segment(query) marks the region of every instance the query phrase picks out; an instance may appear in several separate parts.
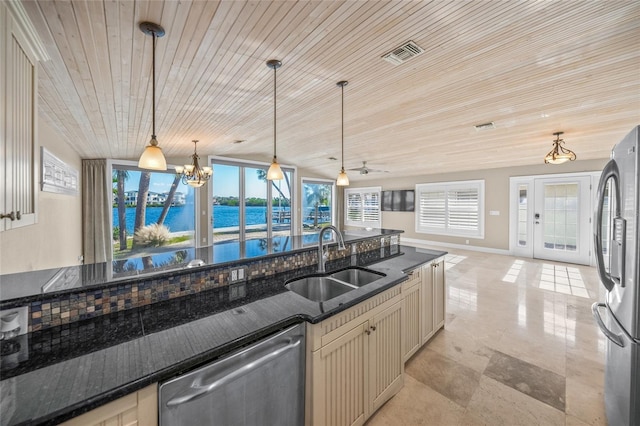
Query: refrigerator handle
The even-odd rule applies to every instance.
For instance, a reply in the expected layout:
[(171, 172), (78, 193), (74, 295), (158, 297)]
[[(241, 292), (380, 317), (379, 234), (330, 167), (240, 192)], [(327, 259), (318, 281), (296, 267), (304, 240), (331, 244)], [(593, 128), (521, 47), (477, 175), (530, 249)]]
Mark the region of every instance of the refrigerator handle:
[(610, 178), (614, 180), (615, 200), (614, 213), (616, 218), (620, 216), (620, 199), (619, 171), (615, 160), (610, 160), (604, 167), (598, 186), (596, 201), (596, 206), (594, 230), (596, 263), (598, 273), (601, 281), (608, 291), (612, 290), (616, 283), (610, 274), (606, 271), (602, 249), (602, 224), (604, 199), (607, 182)]
[(599, 327), (606, 337), (614, 343), (620, 347), (624, 347), (624, 341), (621, 336), (614, 333), (607, 328), (602, 319), (598, 309), (601, 307), (606, 307), (606, 303), (599, 303), (597, 302), (592, 305), (592, 312), (595, 319)]

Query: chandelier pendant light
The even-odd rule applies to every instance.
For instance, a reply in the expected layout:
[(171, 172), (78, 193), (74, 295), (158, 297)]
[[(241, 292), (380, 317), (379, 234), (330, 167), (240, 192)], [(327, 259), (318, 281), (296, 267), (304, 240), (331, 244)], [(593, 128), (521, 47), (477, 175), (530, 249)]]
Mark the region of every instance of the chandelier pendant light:
[(557, 138), (553, 143), (553, 149), (545, 156), (544, 160), (545, 164), (560, 164), (564, 163), (568, 161), (573, 161), (577, 159), (576, 154), (572, 151), (568, 149), (563, 147), (564, 141), (559, 137), (565, 132), (556, 132), (552, 134)]
[(284, 177), (282, 170), (277, 160), (276, 143), (276, 72), (278, 68), (282, 65), (281, 61), (275, 59), (267, 61), (267, 67), (274, 69), (274, 112), (273, 116), (274, 126), (273, 124), (274, 129), (273, 150), (274, 150), (272, 162), (268, 170), (266, 178), (268, 180), (282, 180)]
[(213, 169), (209, 166), (200, 167), (199, 162), (199, 157), (197, 154), (197, 146), (198, 140), (193, 140), (194, 146), (194, 152), (192, 156), (192, 164), (188, 165), (180, 166), (175, 167), (176, 174), (180, 175), (183, 184), (187, 184), (195, 188), (201, 187), (210, 179), (213, 174)]
[(156, 87), (155, 68), (156, 46), (156, 41), (158, 37), (162, 37), (165, 33), (164, 29), (160, 25), (149, 22), (142, 22), (139, 26), (140, 30), (146, 34), (151, 35), (153, 39), (152, 56), (152, 132), (151, 139), (140, 157), (138, 164), (138, 168), (153, 170), (167, 170), (166, 160), (158, 143), (155, 128), (155, 93)]
[(337, 186), (349, 186), (349, 180), (344, 168), (344, 88), (348, 83), (348, 81), (341, 81), (337, 83), (337, 86), (341, 87), (341, 143), (341, 168), (340, 172), (336, 181)]

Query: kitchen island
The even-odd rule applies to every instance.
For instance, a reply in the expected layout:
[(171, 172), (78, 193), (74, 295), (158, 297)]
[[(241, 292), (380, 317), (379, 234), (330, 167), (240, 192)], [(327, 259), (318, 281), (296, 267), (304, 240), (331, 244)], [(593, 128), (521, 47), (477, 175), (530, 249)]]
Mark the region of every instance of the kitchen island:
[[(3, 373), (0, 389), (2, 400), (2, 425), (27, 424), (55, 424), (156, 383), (181, 374), (296, 323), (319, 323), (407, 280), (406, 272), (442, 256), (444, 252), (399, 246), (378, 248), (374, 257), (369, 251), (337, 259), (328, 263), (327, 270), (337, 269), (352, 265), (365, 266), (386, 275), (379, 280), (323, 303), (312, 302), (284, 288), (284, 281), (316, 272), (313, 265), (267, 276), (251, 278), (245, 282), (222, 286), (175, 299), (155, 303), (71, 325), (65, 329), (48, 330), (50, 351), (42, 351), (31, 364), (24, 363)], [(45, 337), (41, 336), (40, 345), (47, 346)]]

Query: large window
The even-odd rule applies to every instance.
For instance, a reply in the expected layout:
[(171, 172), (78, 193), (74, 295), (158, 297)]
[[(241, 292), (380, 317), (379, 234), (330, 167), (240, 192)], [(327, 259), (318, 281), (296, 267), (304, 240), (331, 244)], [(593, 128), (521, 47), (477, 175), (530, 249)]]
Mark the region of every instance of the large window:
[(269, 165), (257, 163), (244, 162), (216, 157), (212, 161), (214, 172), (211, 185), (212, 197), (212, 215), (213, 241), (242, 240), (261, 238), (272, 238), (277, 236), (290, 237), (292, 232), (292, 184), (294, 176), (294, 169), (283, 167), (284, 179), (279, 181), (267, 181), (266, 175)]
[(484, 238), (484, 181), (466, 181), (442, 183), (424, 184), (416, 184), (416, 232), (444, 235), (463, 236), (474, 238)]
[(112, 250), (115, 267), (124, 270), (138, 270), (187, 261), (186, 249), (195, 247), (195, 223), (194, 190), (190, 186), (182, 184), (172, 171), (164, 172), (141, 170), (131, 164), (113, 164), (112, 169)]
[(334, 192), (335, 182), (331, 180), (311, 179), (302, 178), (302, 217), (303, 233), (312, 232), (316, 232), (316, 230), (326, 226), (334, 224)]
[(349, 188), (345, 189), (345, 225), (350, 226), (366, 227), (381, 228), (381, 215), (380, 211), (381, 205), (381, 187), (369, 187), (367, 188)]

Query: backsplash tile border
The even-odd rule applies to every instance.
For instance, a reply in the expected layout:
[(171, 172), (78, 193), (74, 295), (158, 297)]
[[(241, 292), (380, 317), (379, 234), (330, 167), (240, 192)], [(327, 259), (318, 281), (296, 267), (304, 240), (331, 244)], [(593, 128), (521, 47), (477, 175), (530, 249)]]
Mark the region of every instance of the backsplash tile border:
[[(29, 303), (29, 319), (28, 332), (34, 332), (99, 316), (122, 311), (197, 293), (217, 287), (229, 285), (229, 266), (213, 266), (209, 268), (195, 271), (177, 270), (174, 275), (157, 279), (151, 278), (135, 282), (126, 282), (106, 288), (91, 289), (43, 299)], [(280, 256), (238, 262), (238, 265), (247, 266), (247, 279), (273, 275), (317, 264), (317, 248), (311, 248), (307, 251), (292, 253), (284, 253)], [(352, 256), (354, 244), (356, 253), (363, 253), (390, 246), (392, 235), (372, 237), (361, 241), (348, 243), (345, 250), (340, 251), (334, 246), (328, 249), (328, 261)], [(393, 235), (395, 244), (400, 245), (399, 235)]]

